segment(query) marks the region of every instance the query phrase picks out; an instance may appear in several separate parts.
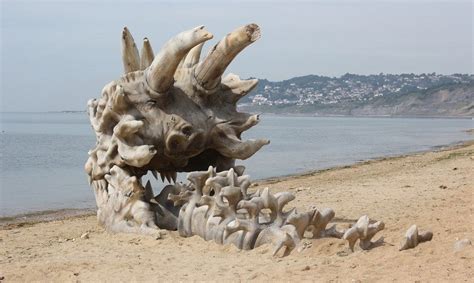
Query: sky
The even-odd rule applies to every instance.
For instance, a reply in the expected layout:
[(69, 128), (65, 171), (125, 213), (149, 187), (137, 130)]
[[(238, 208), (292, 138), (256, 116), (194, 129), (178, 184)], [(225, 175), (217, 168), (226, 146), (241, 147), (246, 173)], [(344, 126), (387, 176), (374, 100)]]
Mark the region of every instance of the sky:
[(401, 1), (340, 1), (336, 0), (316, 1), (64, 1), (41, 1), (1, 0), (1, 20), (1, 91), (0, 108), (2, 112), (19, 112), (85, 110), (88, 99), (98, 97), (105, 84), (120, 77), (122, 73), (121, 52), (121, 33), (124, 26), (129, 27), (139, 47), (144, 36), (149, 38), (156, 53), (172, 35), (199, 25), (205, 25), (207, 30), (214, 34), (214, 38), (204, 46), (203, 55), (220, 39), (235, 28), (250, 23), (256, 23), (261, 27), (262, 37), (242, 52), (232, 63), (227, 70), (244, 78), (255, 77), (276, 81), (309, 74), (340, 76), (346, 73), (366, 74), (391, 73), (438, 73), (445, 74), (473, 72), (473, 4), (470, 0), (433, 1), (423, 0)]

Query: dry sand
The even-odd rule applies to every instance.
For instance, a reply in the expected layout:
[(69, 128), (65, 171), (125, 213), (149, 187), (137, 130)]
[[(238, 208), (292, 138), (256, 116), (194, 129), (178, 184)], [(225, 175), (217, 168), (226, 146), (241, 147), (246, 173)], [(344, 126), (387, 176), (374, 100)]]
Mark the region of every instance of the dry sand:
[[(20, 281), (188, 281), (192, 280), (217, 281), (238, 281), (242, 280), (271, 281), (390, 281), (470, 281), (474, 276), (474, 246), (468, 246), (458, 253), (452, 248), (456, 240), (467, 238), (474, 242), (473, 226), (474, 146), (472, 142), (463, 146), (434, 152), (430, 152), (366, 162), (342, 168), (337, 168), (294, 177), (260, 183), (259, 187), (268, 186), (274, 191), (290, 190), (296, 194), (296, 200), (290, 204), (302, 209), (314, 204), (321, 208), (330, 207), (336, 211), (336, 224), (346, 227), (363, 214), (367, 214), (373, 219), (385, 221), (386, 228), (375, 237), (385, 236), (385, 245), (364, 252), (357, 247), (354, 253), (349, 253), (343, 240), (329, 239), (304, 240), (308, 246), (301, 252), (293, 251), (292, 255), (282, 258), (271, 257), (270, 247), (263, 247), (250, 251), (240, 251), (231, 246), (220, 246), (212, 242), (206, 242), (199, 237), (181, 238), (174, 232), (167, 232), (162, 239), (157, 240), (148, 236), (126, 234), (110, 235), (98, 226), (94, 216), (73, 217), (64, 220), (31, 224), (9, 224), (0, 229), (0, 276), (5, 282)], [(434, 232), (433, 240), (410, 250), (399, 252), (398, 245), (405, 232), (411, 224), (417, 224), (421, 230), (428, 229)], [(90, 233), (88, 240), (79, 237), (86, 232)]]

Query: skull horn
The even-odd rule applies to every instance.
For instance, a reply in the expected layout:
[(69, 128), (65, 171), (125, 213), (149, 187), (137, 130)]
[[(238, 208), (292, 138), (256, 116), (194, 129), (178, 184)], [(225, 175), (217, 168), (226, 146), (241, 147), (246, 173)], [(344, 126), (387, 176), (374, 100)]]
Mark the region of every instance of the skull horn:
[(174, 84), (174, 74), (182, 58), (195, 46), (207, 40), (211, 39), (213, 35), (204, 29), (204, 26), (200, 26), (181, 33), (168, 41), (156, 56), (151, 64), (146, 71), (146, 79), (148, 84), (151, 89), (159, 93), (164, 93)]
[(124, 69), (125, 74), (127, 73), (136, 71), (140, 69), (140, 60), (138, 50), (131, 34), (127, 27), (124, 27), (122, 34), (122, 58)]
[(196, 67), (195, 74), (195, 80), (200, 86), (206, 90), (213, 90), (219, 85), (221, 78), (226, 68), (237, 55), (240, 52), (246, 47), (255, 41), (260, 38), (260, 29), (258, 25), (254, 24), (250, 24), (239, 28), (230, 33), (217, 44), (214, 47), (203, 61)]
[(201, 51), (204, 44), (205, 43), (202, 43), (198, 45), (191, 49), (183, 60), (183, 68), (190, 68), (198, 63), (200, 58)]
[(151, 45), (148, 39), (148, 38), (145, 37), (143, 41), (143, 45), (142, 47), (140, 59), (141, 59), (140, 64), (141, 70), (143, 70), (150, 66), (153, 61), (154, 57), (154, 53)]

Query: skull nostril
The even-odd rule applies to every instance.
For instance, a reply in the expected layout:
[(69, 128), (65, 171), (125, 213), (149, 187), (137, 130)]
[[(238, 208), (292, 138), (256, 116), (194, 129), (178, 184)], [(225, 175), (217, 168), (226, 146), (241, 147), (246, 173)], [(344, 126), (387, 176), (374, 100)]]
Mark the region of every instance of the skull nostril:
[(170, 147), (172, 150), (176, 150), (178, 148), (179, 144), (180, 143), (176, 140), (173, 140), (172, 142), (171, 140)]
[(187, 145), (187, 138), (183, 135), (180, 133), (176, 133), (178, 134), (174, 134), (167, 139), (166, 143), (166, 147), (168, 152), (175, 152), (172, 154), (179, 152), (181, 152), (185, 150)]
[(183, 134), (188, 137), (191, 136), (191, 135), (193, 131), (192, 127), (191, 126), (187, 126), (183, 128), (182, 131)]

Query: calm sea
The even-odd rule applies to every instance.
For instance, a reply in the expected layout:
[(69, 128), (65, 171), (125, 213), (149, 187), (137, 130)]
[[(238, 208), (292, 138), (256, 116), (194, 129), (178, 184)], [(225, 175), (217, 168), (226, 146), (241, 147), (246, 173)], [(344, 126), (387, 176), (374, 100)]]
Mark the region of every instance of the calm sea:
[[(272, 142), (247, 161), (242, 162), (247, 168), (246, 172), (256, 179), (299, 173), (311, 170), (349, 164), (359, 161), (377, 157), (395, 155), (431, 149), (433, 147), (471, 139), (464, 131), (473, 127), (473, 121), (468, 119), (431, 119), (385, 118), (313, 117), (295, 117), (263, 115), (261, 123), (247, 132), (244, 138), (266, 137)], [(83, 166), (87, 158), (87, 152), (95, 143), (95, 137), (85, 113), (1, 113), (0, 156), (0, 216), (9, 216), (22, 213), (65, 208), (90, 208), (95, 206), (92, 190), (88, 186)], [(154, 187), (162, 187), (158, 182)], [(184, 174), (179, 178), (184, 180)]]

